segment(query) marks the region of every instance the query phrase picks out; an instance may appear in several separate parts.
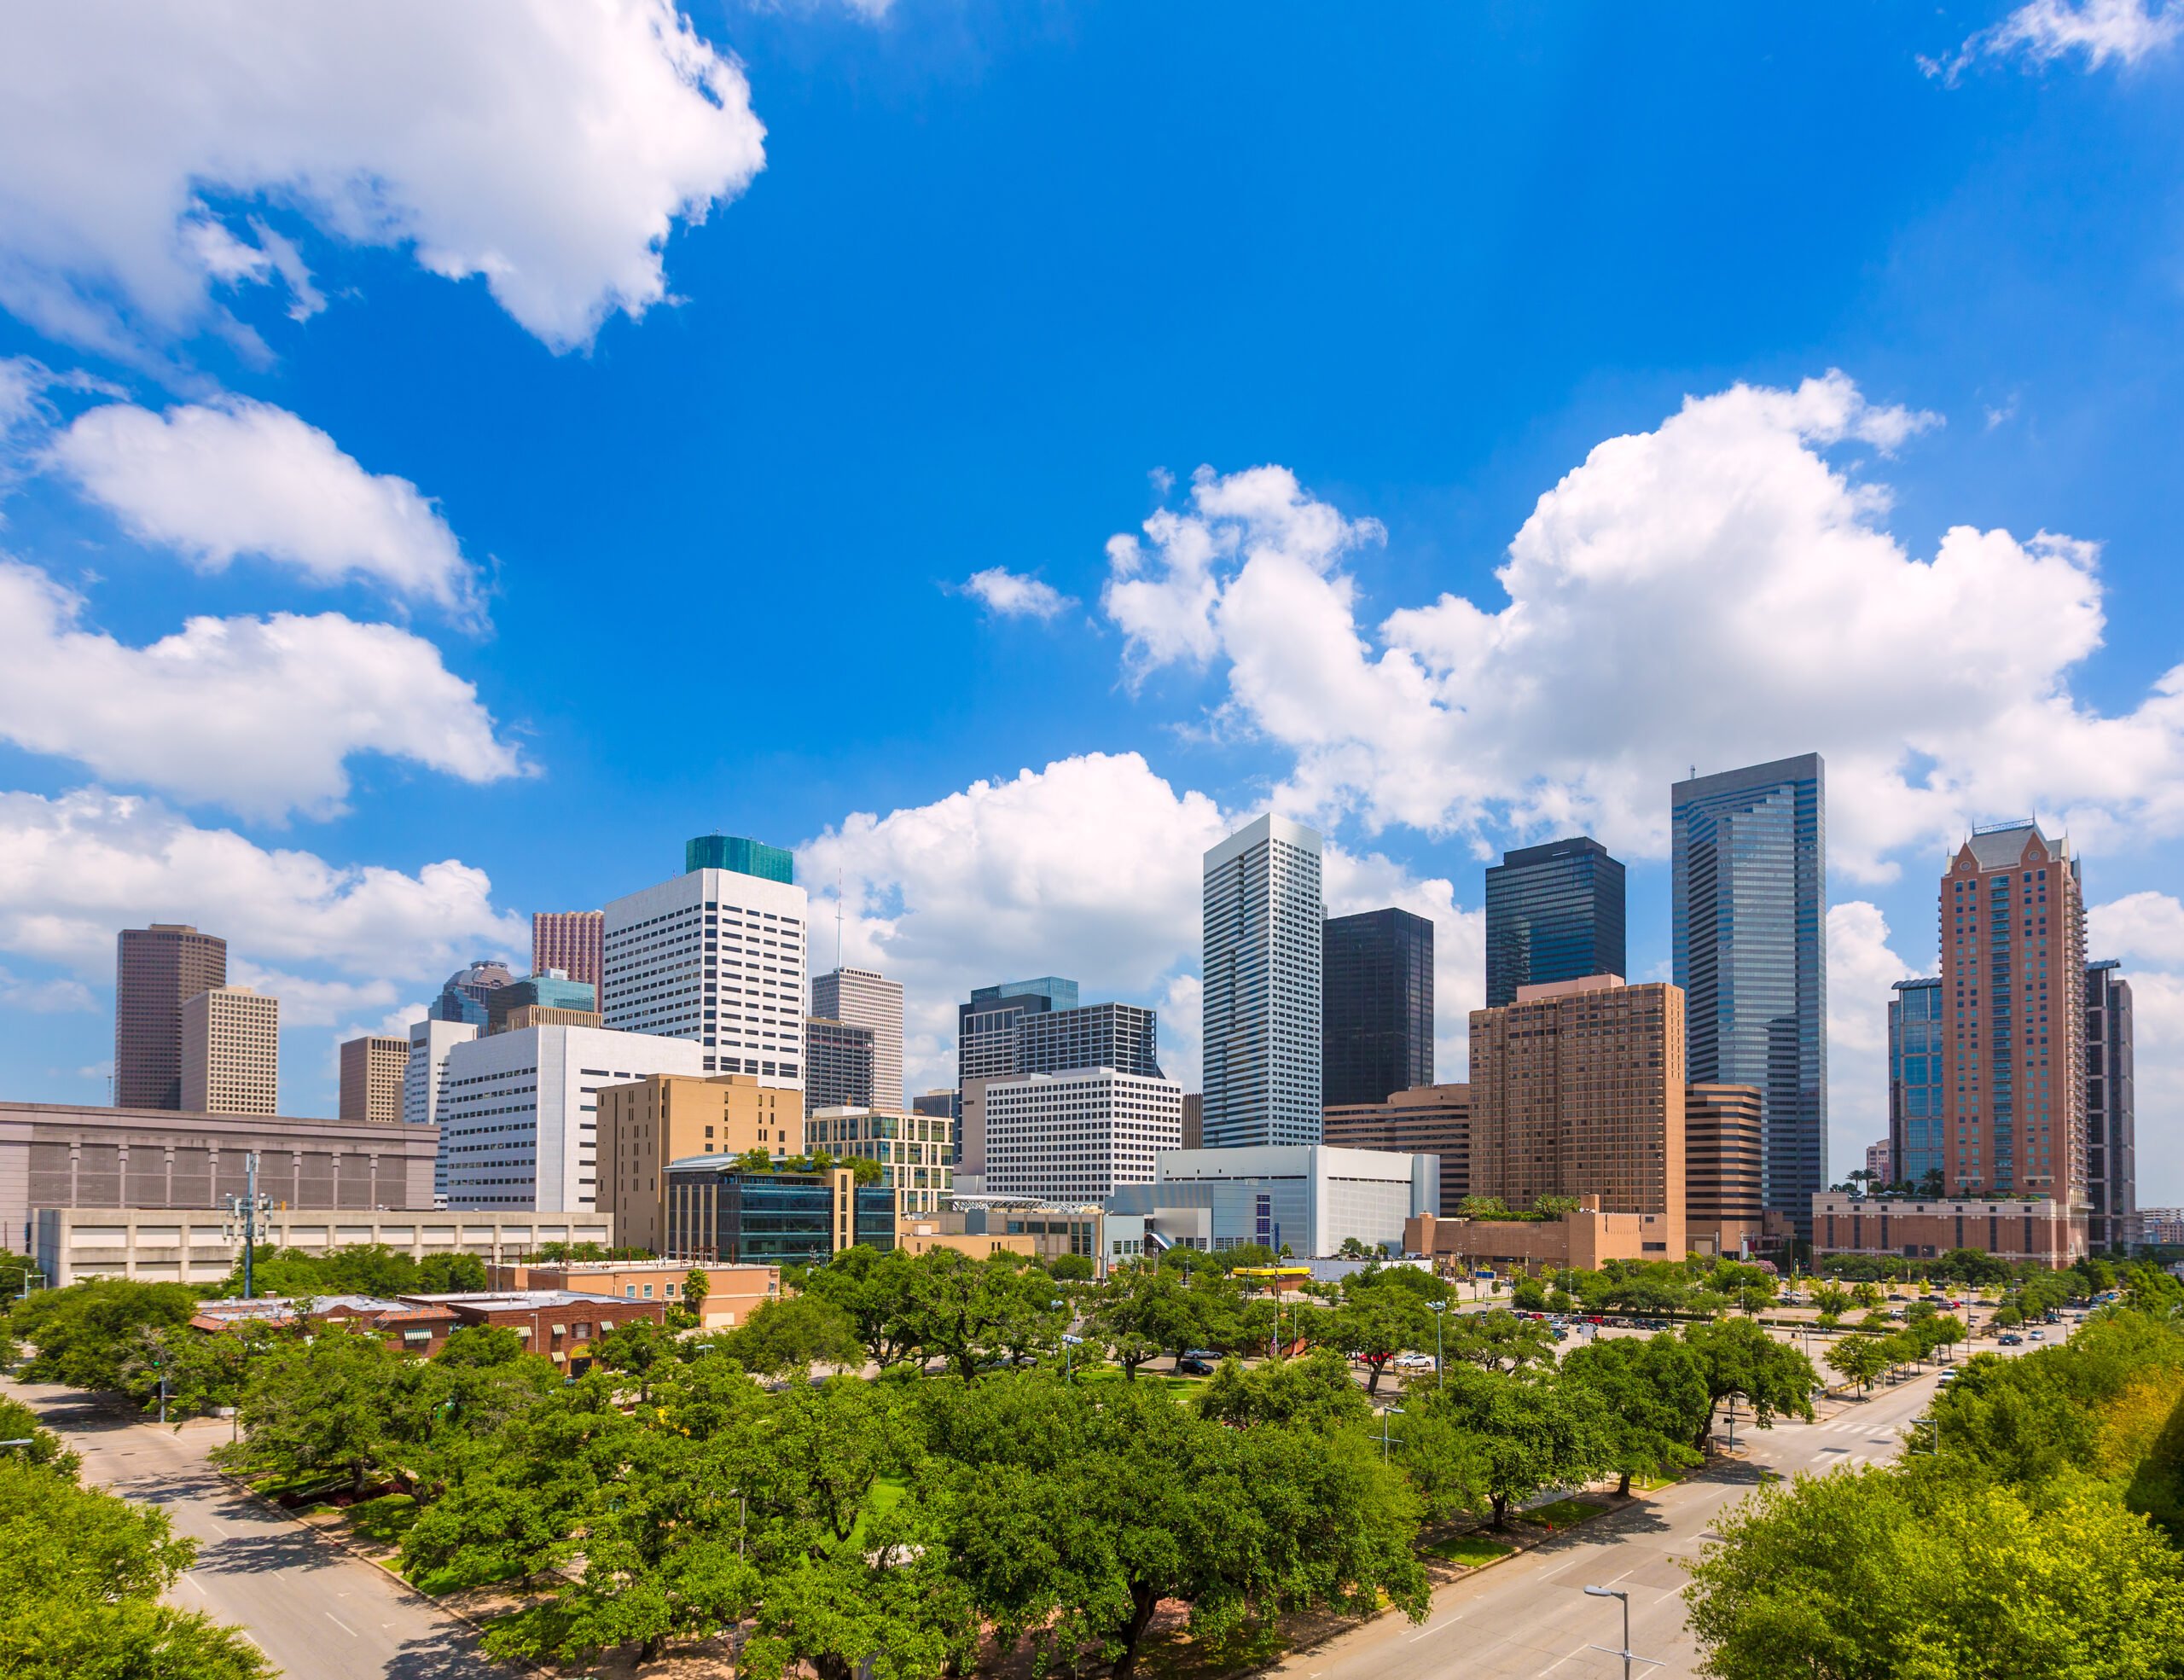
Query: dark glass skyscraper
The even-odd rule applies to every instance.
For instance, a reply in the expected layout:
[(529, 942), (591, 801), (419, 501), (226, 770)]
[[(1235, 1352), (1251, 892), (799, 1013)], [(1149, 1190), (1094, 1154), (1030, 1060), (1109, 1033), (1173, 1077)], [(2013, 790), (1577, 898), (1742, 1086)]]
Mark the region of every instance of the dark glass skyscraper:
[(1597, 840), (1578, 837), (1505, 852), (1502, 863), (1485, 871), (1487, 1007), (1502, 1007), (1514, 1002), (1519, 986), (1564, 981), (1600, 974), (1625, 974), (1625, 871)]
[[(1946, 1182), (1943, 1010), (1943, 985), (1938, 977), (1895, 981), (1887, 1009), (1890, 1077), (1890, 1138), (1896, 1178), (1927, 1193), (1938, 1195)], [(1942, 1175), (1933, 1189), (1928, 1189), (1931, 1175)]]
[(1384, 1102), (1394, 1091), (1432, 1084), (1434, 1037), (1434, 927), (1427, 918), (1393, 908), (1326, 920), (1322, 927), (1322, 1107)]
[(1672, 790), (1672, 949), (1674, 980), (1687, 992), (1687, 1076), (1692, 1084), (1748, 1084), (1762, 1092), (1764, 1206), (1792, 1218), (1800, 1235), (1809, 1234), (1811, 1195), (1827, 1188), (1827, 1018), (1824, 765), (1817, 753), (1679, 782)]
[(2090, 1202), (2089, 1237), (2094, 1246), (2119, 1250), (2130, 1240), (2136, 1223), (2135, 1174), (2134, 1022), (2131, 985), (2120, 974), (2118, 961), (2106, 958), (2087, 965), (2085, 997), (2088, 1169), (2086, 1187)]

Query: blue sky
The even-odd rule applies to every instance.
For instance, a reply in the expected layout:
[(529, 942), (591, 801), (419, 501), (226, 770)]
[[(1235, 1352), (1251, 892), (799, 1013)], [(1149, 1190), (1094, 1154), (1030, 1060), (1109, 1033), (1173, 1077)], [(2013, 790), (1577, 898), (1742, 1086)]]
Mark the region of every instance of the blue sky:
[(2184, 1093), (2184, 689), (2173, 533), (2184, 523), (2184, 5), (1941, 8), (1413, 9), (1358, 24), (1313, 7), (537, 4), (478, 13), (417, 4), (266, 26), (215, 4), (123, 31), (91, 5), (0, 22), (0, 1035), (7, 1095), (102, 1098), (115, 927), (177, 918), (227, 933), (238, 968), (283, 997), (283, 1106), (331, 1113), (336, 1039), (413, 1010), (462, 959), (522, 946), (531, 910), (590, 906), (672, 871), (684, 836), (718, 827), (793, 845), (845, 950), (910, 986), (913, 1082), (944, 1078), (952, 1002), (967, 984), (1050, 971), (1160, 1005), (1175, 1070), (1195, 1069), (1196, 854), (1232, 820), (1273, 803), (1327, 828), (1337, 908), (1402, 901), (1439, 922), (1443, 1074), (1461, 1073), (1464, 1010), (1478, 1001), (1482, 862), (1502, 846), (1590, 828), (1631, 863), (1633, 970), (1666, 972), (1666, 786), (1674, 775), (1818, 748), (1831, 762), (1834, 1171), (1883, 1128), (1879, 1026), (1890, 979), (1931, 970), (1938, 860), (1966, 823), (2035, 812), (2082, 848), (2097, 954), (2123, 956), (2139, 991), (2141, 1200), (2184, 1201), (2172, 1117)]

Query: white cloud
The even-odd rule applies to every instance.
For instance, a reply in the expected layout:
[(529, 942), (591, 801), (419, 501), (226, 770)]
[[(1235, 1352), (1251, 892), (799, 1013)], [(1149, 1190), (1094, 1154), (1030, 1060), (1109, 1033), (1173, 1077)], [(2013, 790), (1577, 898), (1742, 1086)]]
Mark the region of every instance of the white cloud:
[(281, 277), (294, 314), (309, 314), (321, 301), (293, 247), (259, 220), (229, 213), (232, 201), (303, 218), (327, 236), (355, 244), (405, 247), (427, 271), (456, 280), (477, 276), (521, 326), (557, 351), (586, 344), (612, 311), (636, 316), (668, 296), (662, 254), (671, 230), (739, 194), (764, 165), (764, 136), (740, 65), (705, 41), (669, 0), (515, 0), (491, 7), (390, 0), (364, 6), (263, 6), (229, 0), (151, 9), (105, 0), (0, 9), (0, 302), (49, 335), (118, 352), (224, 325), (215, 290)]
[(528, 924), (494, 906), (486, 874), (453, 859), (426, 864), (413, 874), (381, 867), (336, 866), (305, 851), (264, 849), (229, 830), (200, 828), (155, 802), (90, 788), (52, 799), (26, 793), (0, 793), (0, 950), (53, 964), (101, 983), (110, 983), (116, 931), (155, 920), (192, 923), (229, 939), (232, 974), (265, 980), (293, 1022), (297, 1008), (314, 1015), (335, 991), (303, 994), (297, 987), (334, 984), (394, 1001), (390, 982), (435, 981), (481, 951), (527, 951)]
[(2088, 950), (2093, 958), (2118, 957), (2184, 968), (2184, 905), (2170, 894), (2145, 890), (2105, 904), (2089, 906), (2088, 913)]
[(374, 753), (404, 758), (476, 783), (510, 776), (524, 768), (514, 749), (501, 741), (473, 685), (450, 673), (433, 644), (392, 625), (362, 624), (337, 614), (189, 619), (182, 631), (141, 649), (78, 625), (86, 603), (34, 568), (0, 558), (0, 736), (31, 751), (77, 759), (101, 776), (270, 818), (298, 810), (322, 815), (338, 809), (349, 788), (346, 762), (352, 753)]
[[(973, 986), (1056, 973), (1080, 980), (1086, 1002), (1114, 997), (1159, 1008), (1163, 1068), (1194, 1090), (1199, 1073), (1201, 854), (1247, 818), (1224, 815), (1205, 794), (1173, 788), (1136, 753), (1070, 758), (882, 817), (860, 813), (798, 849), (798, 876), (811, 887), (814, 968), (831, 965), (836, 874), (842, 879), (843, 961), (874, 968), (905, 985), (907, 1081), (912, 1091), (954, 1084), (955, 1009)], [(1330, 915), (1397, 904), (1436, 921), (1439, 1077), (1462, 1078), (1467, 1014), (1483, 990), (1483, 916), (1458, 907), (1447, 880), (1419, 880), (1383, 855), (1356, 856), (1330, 846), (1324, 875)]]
[(1890, 929), (1881, 910), (1869, 902), (1852, 901), (1830, 906), (1827, 926), (1829, 1182), (1838, 1182), (1851, 1169), (1862, 1166), (1864, 1147), (1888, 1135), (1888, 1090), (1886, 1008), (1894, 982), (1919, 974), (1890, 945)]
[(234, 398), (213, 406), (181, 405), (161, 416), (125, 403), (93, 407), (54, 439), (48, 456), (140, 540), (176, 549), (206, 571), (221, 571), (241, 555), (261, 555), (323, 586), (365, 578), (402, 597), (427, 600), (458, 615), (477, 611), (476, 578), (453, 532), (416, 486), (398, 476), (369, 474), (324, 433), (278, 407)]
[(1818, 748), (1828, 758), (1831, 863), (1858, 877), (1891, 879), (1905, 848), (1943, 849), (1972, 821), (2034, 809), (2088, 845), (2123, 828), (2153, 835), (2184, 831), (2184, 666), (2166, 673), (2135, 712), (2105, 717), (2072, 698), (2067, 673), (2100, 645), (2104, 621), (2094, 547), (2065, 538), (1951, 528), (1930, 561), (1914, 558), (1883, 526), (1889, 498), (1826, 454), (1851, 442), (1887, 452), (1931, 422), (1931, 416), (1869, 404), (1839, 373), (1786, 391), (1744, 387), (1687, 402), (1654, 431), (1607, 440), (1537, 501), (1497, 573), (1506, 606), (1450, 596), (1362, 627), (1343, 560), (1378, 530), (1313, 499), (1281, 468), (1197, 477), (1188, 509), (1148, 520), (1149, 550), (1130, 535), (1112, 539), (1107, 610), (1126, 634), (1134, 677), (1165, 663), (1226, 659), (1231, 714), (1295, 755), (1283, 802), (1303, 811), (1438, 831), (1591, 832), (1625, 852), (1658, 857), (1667, 849), (1667, 785), (1693, 764), (1716, 770)]
[(2169, 0), (2030, 0), (1994, 26), (1969, 38), (1953, 57), (1945, 61), (1920, 59), (1928, 75), (1943, 77), (1953, 84), (1972, 62), (1982, 57), (2019, 60), (2041, 67), (2072, 55), (2082, 54), (2087, 70), (2097, 70), (2112, 61), (2128, 68), (2174, 44), (2184, 32), (2184, 6)]
[(14, 1011), (42, 1014), (93, 1011), (98, 1007), (89, 989), (78, 980), (59, 978), (35, 980), (20, 978), (0, 968), (0, 1006)]
[(1002, 617), (1027, 617), (1048, 621), (1076, 602), (1040, 578), (996, 567), (976, 572), (956, 588), (980, 601), (992, 614)]

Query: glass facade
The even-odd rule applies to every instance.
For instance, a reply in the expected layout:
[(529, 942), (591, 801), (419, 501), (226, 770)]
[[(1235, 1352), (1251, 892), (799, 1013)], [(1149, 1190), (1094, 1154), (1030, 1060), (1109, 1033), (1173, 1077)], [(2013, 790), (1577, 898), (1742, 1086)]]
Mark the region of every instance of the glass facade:
[[(667, 1171), (667, 1257), (734, 1264), (810, 1266), (825, 1263), (838, 1247), (837, 1183), (844, 1175), (746, 1171), (715, 1158), (672, 1162)], [(885, 1250), (895, 1247), (895, 1193), (882, 1183), (853, 1188), (847, 1221), (851, 1242)]]
[(1591, 838), (1579, 837), (1505, 852), (1502, 863), (1485, 871), (1487, 929), (1487, 1006), (1502, 1007), (1513, 1002), (1520, 985), (1556, 983), (1597, 974), (1625, 974), (1625, 867)]
[(2131, 985), (2119, 974), (2120, 962), (2110, 958), (2087, 965), (2085, 1001), (2088, 1155), (2088, 1235), (2093, 1245), (2120, 1251), (2131, 1239), (2136, 1215), (2135, 1180), (2134, 1020)]
[(793, 862), (792, 852), (751, 839), (717, 834), (697, 837), (686, 842), (685, 874), (707, 869), (725, 870), (786, 884), (793, 884)]
[(1396, 908), (1327, 920), (1322, 929), (1322, 1105), (1327, 1107), (1380, 1103), (1394, 1092), (1432, 1084), (1434, 1067), (1434, 928), (1431, 920)]
[(1896, 981), (1888, 1008), (1891, 1145), (1898, 1177), (1926, 1195), (1941, 1195), (1946, 1175), (1943, 1085), (1943, 982), (1936, 978)]
[(1809, 1236), (1811, 1196), (1827, 1187), (1826, 878), (1824, 765), (1819, 754), (1809, 755), (1677, 782), (1672, 792), (1672, 948), (1674, 980), (1687, 993), (1687, 1077), (1692, 1084), (1746, 1084), (1763, 1093), (1763, 1191), (1767, 1208), (1789, 1217), (1801, 1236)]

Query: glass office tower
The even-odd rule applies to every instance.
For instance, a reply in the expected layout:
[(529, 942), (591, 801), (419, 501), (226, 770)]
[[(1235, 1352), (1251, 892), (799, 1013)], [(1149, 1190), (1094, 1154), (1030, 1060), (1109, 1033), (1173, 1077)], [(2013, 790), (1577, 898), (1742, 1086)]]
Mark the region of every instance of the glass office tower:
[(2093, 1246), (2119, 1252), (2134, 1239), (2136, 1227), (2134, 1021), (2132, 989), (2115, 958), (2087, 965), (2085, 994), (2088, 1162), (2087, 1189), (2090, 1202), (2089, 1239)]
[(1578, 837), (1505, 852), (1501, 864), (1485, 870), (1487, 1007), (1503, 1007), (1514, 1001), (1519, 986), (1560, 982), (1597, 974), (1625, 974), (1625, 869), (1596, 840)]
[(1827, 1187), (1827, 1071), (1825, 811), (1824, 763), (1815, 753), (1676, 782), (1672, 790), (1672, 949), (1674, 980), (1687, 993), (1688, 1078), (1693, 1084), (1748, 1084), (1763, 1093), (1763, 1193), (1767, 1208), (1790, 1217), (1801, 1237), (1809, 1235), (1811, 1196)]
[(1434, 985), (1434, 927), (1430, 919), (1391, 908), (1327, 920), (1323, 925), (1322, 989), (1322, 1104), (1327, 1107), (1381, 1103), (1394, 1092), (1432, 1084), (1433, 1078)]
[(1896, 981), (1887, 1010), (1890, 1088), (1890, 1140), (1897, 1178), (1927, 1194), (1940, 1195), (1945, 1177), (1942, 982), (1938, 977)]

